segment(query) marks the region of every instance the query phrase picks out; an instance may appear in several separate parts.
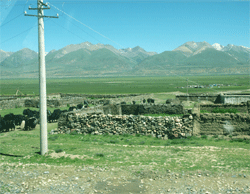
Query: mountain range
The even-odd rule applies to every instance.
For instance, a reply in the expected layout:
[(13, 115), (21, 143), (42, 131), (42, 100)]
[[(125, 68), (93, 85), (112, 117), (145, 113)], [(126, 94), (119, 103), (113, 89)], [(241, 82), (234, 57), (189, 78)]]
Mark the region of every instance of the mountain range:
[[(172, 51), (166, 51), (159, 54), (155, 52), (148, 52), (138, 46), (133, 48), (117, 49), (110, 45), (98, 44), (92, 44), (89, 42), (73, 45), (69, 45), (61, 49), (50, 51), (46, 56), (46, 73), (48, 78), (75, 77), (92, 77), (115, 76), (160, 76), (183, 75), (208, 75), (239, 74), (250, 74), (250, 49), (246, 47), (229, 44), (226, 47), (216, 43), (212, 45), (206, 42), (195, 42), (187, 42)], [(0, 50), (0, 70), (1, 78), (33, 78), (38, 77), (38, 53), (27, 48), (14, 52), (8, 52)]]

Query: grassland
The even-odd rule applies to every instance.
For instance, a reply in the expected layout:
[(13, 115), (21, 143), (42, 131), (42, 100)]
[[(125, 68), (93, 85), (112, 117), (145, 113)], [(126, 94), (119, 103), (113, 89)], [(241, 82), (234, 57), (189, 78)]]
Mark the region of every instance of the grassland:
[[(0, 159), (2, 162), (40, 163), (44, 163), (54, 165), (80, 165), (83, 163), (86, 165), (102, 166), (127, 167), (133, 165), (147, 165), (156, 164), (155, 169), (160, 169), (164, 168), (176, 171), (194, 171), (200, 169), (204, 169), (215, 173), (219, 171), (234, 172), (243, 170), (249, 173), (250, 163), (250, 140), (234, 140), (228, 141), (221, 138), (203, 136), (199, 138), (194, 137), (186, 139), (162, 140), (149, 136), (139, 136), (125, 135), (121, 136), (109, 135), (104, 136), (67, 134), (51, 135), (48, 136), (49, 153), (45, 156), (39, 155), (39, 125), (34, 131), (18, 131), (0, 134), (0, 140), (1, 144), (0, 153)], [(49, 131), (56, 127), (57, 123), (49, 124)]]
[[(52, 192), (51, 187), (56, 188), (55, 180), (59, 188), (63, 188), (63, 184), (70, 185), (69, 178), (72, 179), (72, 185), (76, 183), (76, 177), (80, 179), (79, 185), (84, 185), (85, 193), (90, 193), (100, 185), (106, 180), (111, 180), (103, 189), (107, 193), (121, 193), (129, 179), (139, 181), (134, 188), (128, 185), (128, 191), (135, 193), (145, 181), (149, 191), (141, 193), (165, 193), (174, 187), (181, 189), (175, 193), (186, 191), (182, 188), (193, 185), (193, 189), (202, 188), (207, 183), (207, 188), (219, 188), (213, 193), (219, 193), (224, 185), (218, 185), (222, 183), (230, 183), (231, 187), (236, 187), (248, 189), (250, 172), (250, 141), (241, 139), (236, 140), (219, 137), (194, 137), (183, 139), (163, 140), (148, 136), (131, 135), (113, 136), (86, 135), (66, 134), (48, 135), (48, 143), (49, 153), (43, 156), (40, 155), (40, 129), (38, 125), (34, 131), (22, 131), (18, 130), (0, 134), (0, 177), (4, 180), (0, 185), (0, 192), (14, 192), (16, 187), (26, 189), (27, 193), (43, 193), (35, 188), (44, 188), (47, 184), (47, 189), (44, 193)], [(182, 77), (128, 77), (124, 78), (47, 79), (47, 93), (119, 94), (138, 93), (154, 93), (152, 96), (163, 102), (168, 98), (174, 98), (175, 94), (165, 92), (181, 92), (186, 93), (186, 78)], [(210, 93), (233, 90), (243, 91), (249, 88), (249, 75), (243, 76), (231, 76), (189, 77), (189, 85), (196, 85), (223, 84), (228, 86), (205, 88), (189, 88), (189, 93)], [(38, 80), (32, 79), (4, 80), (0, 80), (1, 95), (13, 95), (18, 88), (24, 94), (38, 95)], [(15, 109), (1, 110), (2, 116), (11, 112), (15, 114), (22, 114), (24, 107)], [(57, 128), (57, 123), (48, 123), (48, 131)], [(39, 172), (40, 176), (29, 177), (28, 172)], [(193, 107), (193, 103), (188, 103), (185, 108)], [(70, 188), (66, 193), (75, 193)], [(16, 180), (9, 172), (15, 173)], [(117, 183), (117, 179), (125, 181)], [(176, 173), (183, 177), (176, 177)], [(29, 182), (29, 188), (25, 184)], [(45, 174), (48, 170), (50, 174)], [(117, 190), (118, 186), (122, 190)], [(30, 109), (37, 110), (35, 107)], [(236, 183), (236, 174), (238, 183)]]
[[(113, 194), (120, 193), (143, 193), (147, 194), (170, 193), (180, 193), (192, 188), (192, 191), (209, 191), (209, 193), (226, 193), (231, 187), (235, 191), (241, 189), (242, 193), (249, 193), (250, 162), (250, 144), (249, 140), (233, 140), (229, 141), (218, 137), (208, 137), (167, 140), (162, 140), (149, 136), (140, 136), (124, 135), (120, 136), (112, 135), (87, 135), (65, 134), (49, 135), (48, 139), (49, 153), (43, 156), (39, 154), (40, 149), (39, 126), (34, 131), (14, 131), (0, 134), (0, 193), (84, 193), (94, 193), (109, 193)], [(57, 126), (57, 123), (48, 124), (49, 131)]]
[[(96, 94), (118, 94), (141, 93), (154, 93), (173, 92), (177, 91), (186, 93), (187, 91), (186, 87), (187, 83), (186, 81), (187, 77), (179, 76), (174, 77), (123, 77), (101, 78), (83, 78), (51, 79), (47, 79), (47, 94), (56, 93), (73, 93)], [(188, 91), (190, 93), (211, 93), (232, 90), (245, 90), (250, 88), (249, 75), (232, 75), (228, 76), (198, 76), (188, 77), (188, 85), (202, 85), (219, 84), (223, 84), (224, 86), (208, 88), (189, 88)], [(39, 83), (38, 79), (1, 79), (0, 81), (1, 91), (0, 89), (1, 95), (11, 95), (15, 94), (18, 88), (23, 94), (38, 95), (39, 91)]]

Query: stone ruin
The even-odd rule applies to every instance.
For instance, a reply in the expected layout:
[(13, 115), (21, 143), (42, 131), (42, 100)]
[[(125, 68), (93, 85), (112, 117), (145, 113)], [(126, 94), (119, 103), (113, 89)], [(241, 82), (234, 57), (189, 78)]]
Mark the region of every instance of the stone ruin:
[[(200, 109), (199, 104), (195, 106), (190, 114), (183, 114), (183, 116), (177, 116), (173, 117), (167, 116), (161, 117), (142, 116), (144, 115), (122, 114), (129, 110), (131, 110), (133, 114), (138, 107), (139, 106), (131, 105), (115, 105), (109, 104), (110, 105), (102, 106), (92, 107), (82, 111), (75, 111), (66, 113), (61, 116), (58, 122), (58, 128), (51, 131), (51, 134), (71, 133), (84, 134), (93, 134), (97, 135), (110, 134), (114, 135), (131, 134), (151, 135), (160, 139), (177, 138), (185, 138), (190, 136), (211, 135), (230, 135), (236, 137), (244, 136), (244, 138), (250, 138), (250, 114), (242, 113), (227, 113), (223, 114), (219, 113), (200, 113)], [(162, 105), (152, 105), (151, 108), (156, 107), (156, 110), (162, 110), (167, 111), (164, 109), (159, 109)], [(179, 110), (177, 109), (172, 109), (177, 105), (164, 105), (171, 110)], [(122, 110), (125, 106), (126, 111)], [(128, 106), (132, 107), (128, 110)], [(145, 110), (151, 110), (150, 108)], [(147, 107), (151, 105), (144, 106)]]
[(51, 131), (51, 134), (57, 134), (66, 133), (68, 134), (74, 132), (78, 134), (93, 134), (97, 135), (110, 134), (114, 135), (131, 134), (151, 135), (155, 137), (163, 139), (174, 138), (182, 138), (187, 137), (192, 135), (193, 121), (192, 115), (187, 115), (184, 117), (156, 117), (136, 115), (112, 115), (110, 114), (106, 115), (101, 112), (86, 113), (72, 112), (67, 114), (63, 114), (60, 118), (58, 122), (58, 128)]

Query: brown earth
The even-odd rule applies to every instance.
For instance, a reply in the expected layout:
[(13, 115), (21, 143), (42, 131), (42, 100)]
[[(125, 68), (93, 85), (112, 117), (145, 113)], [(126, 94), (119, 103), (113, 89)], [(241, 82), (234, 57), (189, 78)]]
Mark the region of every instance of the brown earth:
[(42, 164), (0, 163), (0, 193), (9, 193), (5, 191), (10, 191), (10, 193), (56, 193), (93, 193), (118, 194), (122, 193), (126, 194), (133, 193), (157, 194), (164, 193), (250, 193), (250, 176), (245, 174), (210, 173), (207, 171), (200, 171), (187, 173), (183, 172), (177, 172), (153, 170), (150, 166), (135, 166), (115, 168), (116, 167), (98, 167), (82, 165), (78, 167), (74, 166), (57, 166)]

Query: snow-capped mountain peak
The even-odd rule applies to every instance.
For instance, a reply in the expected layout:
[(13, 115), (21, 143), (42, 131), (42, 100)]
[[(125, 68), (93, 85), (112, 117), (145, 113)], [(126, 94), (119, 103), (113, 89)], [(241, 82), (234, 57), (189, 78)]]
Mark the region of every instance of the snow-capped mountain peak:
[(217, 50), (221, 51), (224, 47), (225, 46), (218, 44), (220, 43), (214, 43), (212, 46)]

